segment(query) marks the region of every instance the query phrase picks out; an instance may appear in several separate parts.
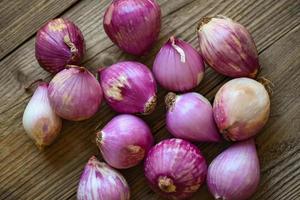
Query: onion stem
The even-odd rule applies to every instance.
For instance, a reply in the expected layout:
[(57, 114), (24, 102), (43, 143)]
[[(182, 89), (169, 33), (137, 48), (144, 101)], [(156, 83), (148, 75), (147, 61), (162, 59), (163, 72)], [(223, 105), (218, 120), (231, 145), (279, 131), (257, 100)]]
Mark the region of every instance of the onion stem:
[(210, 22), (212, 18), (210, 17), (204, 17), (202, 18), (201, 18), (199, 23), (198, 24), (197, 31), (201, 31), (202, 27), (206, 24)]
[(157, 96), (152, 96), (154, 97), (151, 97), (145, 105), (144, 113), (142, 114), (146, 115), (151, 114), (154, 110), (156, 106), (157, 102)]
[(172, 109), (173, 106), (176, 100), (176, 96), (178, 95), (174, 94), (176, 93), (170, 92), (166, 95), (165, 99), (165, 103), (167, 107), (167, 109)]
[(96, 133), (96, 142), (99, 146), (102, 142), (102, 135), (103, 135), (102, 131), (100, 131)]
[(42, 79), (38, 79), (36, 80), (31, 83), (29, 84), (31, 85), (29, 85), (24, 88), (26, 92), (28, 92), (32, 86), (38, 83), (43, 82), (45, 81)]
[(78, 66), (74, 65), (66, 65), (66, 69), (71, 68), (75, 68), (79, 70), (81, 72), (85, 72), (86, 68), (85, 70), (85, 67)]
[(270, 97), (271, 95), (272, 97), (273, 91), (273, 89), (272, 89), (274, 86), (273, 82), (268, 79), (264, 77), (259, 77), (258, 76), (257, 81), (263, 85), (267, 91)]
[(175, 192), (176, 192), (176, 186), (174, 184), (172, 179), (168, 177), (164, 176), (165, 177), (159, 177), (158, 181), (158, 185), (161, 190), (168, 193)]

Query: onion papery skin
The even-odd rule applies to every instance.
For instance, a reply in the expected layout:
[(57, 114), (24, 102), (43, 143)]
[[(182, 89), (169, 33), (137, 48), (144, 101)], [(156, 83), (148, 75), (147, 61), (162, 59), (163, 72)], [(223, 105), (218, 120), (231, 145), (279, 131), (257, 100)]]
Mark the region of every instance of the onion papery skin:
[(136, 55), (142, 55), (146, 53), (152, 46), (155, 41), (158, 37), (160, 31), (161, 25), (161, 11), (158, 3), (154, 0), (113, 0), (109, 6), (106, 11), (103, 19), (103, 23), (104, 29), (109, 38), (120, 48), (124, 51), (131, 54)]
[(175, 38), (173, 35), (169, 40), (160, 50), (155, 59), (153, 66), (153, 72), (156, 79), (161, 86), (169, 90), (174, 91), (181, 92), (190, 90), (194, 88), (199, 85), (204, 76), (205, 67), (204, 62), (202, 58), (198, 52), (189, 44), (182, 40)]
[(157, 89), (155, 80), (150, 70), (144, 65), (140, 63), (136, 62), (128, 61), (124, 61), (115, 64), (109, 67), (100, 69), (99, 71), (100, 83), (102, 87), (106, 101), (114, 110), (120, 113), (126, 113), (131, 114), (138, 113), (146, 115), (152, 113), (155, 108), (157, 101), (156, 93)]
[(48, 91), (50, 102), (52, 107), (59, 116), (65, 119), (73, 121), (79, 121), (87, 119), (93, 116), (98, 110), (100, 106), (103, 97), (103, 93), (100, 85), (96, 78), (87, 69), (83, 67), (73, 66), (69, 66), (69, 68), (63, 70), (55, 75), (55, 76), (51, 81), (49, 85)]
[(226, 17), (222, 16), (219, 16), (211, 18), (206, 17), (201, 19), (198, 29), (198, 36), (200, 47), (201, 54), (205, 60), (213, 69), (222, 74), (231, 77), (235, 78), (242, 77), (246, 77), (255, 78), (260, 68), (257, 49), (252, 37), (246, 28), (240, 24)]
[(201, 154), (197, 147), (190, 143), (184, 140), (180, 139), (168, 139), (162, 141), (153, 147), (149, 152), (145, 161), (144, 166), (145, 175), (152, 189), (161, 195), (169, 199), (185, 199), (189, 198), (192, 194), (198, 190), (200, 186), (204, 183), (206, 176), (207, 171), (207, 167), (205, 159)]
[(212, 107), (209, 101), (203, 96), (197, 93), (193, 92), (180, 95), (177, 95), (173, 93), (169, 93), (165, 98), (167, 106), (166, 122), (167, 128), (171, 134), (178, 138), (184, 139), (192, 141), (203, 142), (217, 142), (221, 141), (221, 138), (214, 120)]
[(79, 28), (72, 22), (68, 20), (60, 18), (51, 20), (47, 23), (41, 28), (37, 32), (35, 44), (35, 55), (37, 60), (41, 67), (42, 67), (49, 72), (56, 73), (60, 71), (66, 67), (66, 65), (79, 65), (84, 56), (85, 52), (85, 45), (84, 38)]
[(267, 122), (269, 117), (270, 109), (270, 99), (267, 91), (264, 86), (260, 83), (252, 79), (248, 78), (236, 78), (226, 83), (220, 88), (215, 97), (213, 108), (214, 115), (215, 121), (218, 127), (220, 132), (224, 137), (225, 139), (233, 141), (245, 140), (257, 134), (264, 126)]
[(52, 108), (51, 108), (48, 96), (48, 83), (40, 83), (29, 102), (26, 107), (23, 116), (23, 125), (26, 132), (31, 139), (34, 140), (38, 148), (42, 150), (46, 146), (50, 145), (56, 139), (60, 132), (62, 126), (62, 122), (60, 118), (56, 115)]
[(129, 168), (135, 166), (140, 163), (153, 145), (154, 141), (151, 131), (147, 124), (139, 118), (133, 115), (123, 114), (124, 115), (119, 115), (113, 118), (101, 131), (97, 133), (96, 137), (96, 141), (99, 148), (105, 161), (111, 166), (115, 168), (122, 169)]
[(207, 179), (207, 184), (210, 191), (215, 199), (222, 200), (244, 200), (248, 199), (253, 195), (256, 190), (259, 183), (260, 177), (260, 168), (259, 161), (256, 150), (255, 143), (253, 139), (249, 139), (249, 140), (238, 142), (234, 144), (227, 149), (215, 158), (209, 166), (208, 170)]
[(77, 200), (130, 200), (130, 190), (128, 185), (124, 177), (118, 172), (103, 162), (98, 161), (96, 157), (92, 156), (87, 163), (81, 176), (77, 192)]

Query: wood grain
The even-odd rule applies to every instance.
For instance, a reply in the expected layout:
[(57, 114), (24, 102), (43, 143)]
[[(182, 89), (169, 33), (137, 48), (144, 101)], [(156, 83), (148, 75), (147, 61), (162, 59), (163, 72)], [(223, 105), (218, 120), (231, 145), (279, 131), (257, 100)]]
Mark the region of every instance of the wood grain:
[(15, 1), (7, 0), (1, 0), (0, 3), (0, 60), (5, 56), (12, 51), (18, 46), (35, 33), (37, 29), (47, 21), (52, 18), (54, 18), (60, 14), (65, 10), (78, 1), (79, 0), (13, 0)]
[[(296, 198), (299, 185), (296, 185), (300, 166), (292, 163), (298, 160), (299, 149), (296, 143), (291, 143), (287, 140), (283, 140), (282, 135), (292, 136), (288, 118), (293, 115), (299, 106), (295, 102), (299, 96), (299, 91), (290, 77), (287, 81), (283, 76), (297, 77), (296, 68), (299, 63), (299, 41), (297, 37), (300, 28), (295, 28), (300, 22), (299, 12), (300, 2), (295, 0), (275, 1), (211, 1), (199, 0), (159, 1), (163, 11), (163, 26), (158, 43), (148, 55), (139, 58), (126, 55), (113, 45), (104, 33), (101, 24), (101, 16), (110, 1), (92, 1), (86, 0), (80, 2), (68, 10), (63, 16), (72, 20), (80, 27), (84, 34), (88, 49), (84, 64), (93, 72), (100, 66), (109, 65), (119, 60), (132, 59), (142, 61), (151, 67), (155, 53), (170, 35), (174, 34), (189, 42), (196, 47), (197, 43), (195, 29), (198, 19), (206, 15), (224, 14), (244, 24), (251, 32), (254, 37), (261, 55), (261, 62), (264, 68), (262, 74), (272, 78), (276, 85), (275, 92), (280, 93), (271, 100), (277, 107), (272, 108), (272, 117), (264, 132), (258, 137), (259, 151), (262, 162), (263, 177), (260, 190), (253, 199)], [(98, 153), (94, 140), (94, 133), (97, 126), (101, 127), (115, 115), (105, 104), (93, 119), (77, 123), (64, 121), (64, 128), (57, 142), (43, 152), (39, 152), (25, 134), (21, 124), (22, 113), (31, 95), (24, 92), (23, 87), (39, 77), (48, 80), (52, 77), (41, 69), (35, 60), (34, 53), (34, 38), (31, 38), (10, 55), (0, 62), (0, 147), (0, 199), (75, 199), (78, 180), (84, 165), (90, 156)], [(161, 199), (148, 188), (143, 177), (142, 165), (134, 168), (122, 171), (131, 186), (133, 199)], [(159, 104), (154, 114), (144, 118), (152, 128), (157, 142), (169, 136), (164, 126), (164, 112), (163, 97), (166, 91), (160, 89), (159, 96)], [(227, 79), (209, 69), (206, 73), (204, 82), (196, 89), (211, 100), (217, 89)], [(210, 160), (229, 144), (201, 144), (200, 146), (206, 157)], [(204, 186), (193, 199), (212, 199)], [(282, 186), (278, 186), (276, 191), (272, 188), (279, 185), (278, 181), (270, 180), (274, 174), (290, 181), (281, 181)], [(299, 132), (299, 113), (292, 122)], [(283, 167), (292, 165), (286, 173), (281, 172)], [(286, 101), (290, 94), (295, 95), (290, 101)], [(276, 192), (285, 187), (288, 192)], [(280, 129), (284, 119), (287, 125)], [(270, 123), (277, 124), (274, 128), (270, 128)], [(277, 89), (277, 82), (281, 84), (281, 88)], [(275, 147), (283, 145), (280, 151)], [(280, 92), (285, 86), (287, 91)], [(277, 167), (282, 161), (284, 165)], [(286, 159), (294, 160), (287, 163)]]

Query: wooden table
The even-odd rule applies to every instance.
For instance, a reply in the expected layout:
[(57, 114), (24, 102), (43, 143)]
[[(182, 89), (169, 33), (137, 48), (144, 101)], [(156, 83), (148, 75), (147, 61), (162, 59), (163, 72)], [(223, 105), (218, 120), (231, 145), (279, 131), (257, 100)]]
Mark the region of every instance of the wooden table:
[[(135, 57), (122, 53), (108, 38), (105, 34), (102, 25), (103, 13), (111, 0), (105, 0), (0, 0), (0, 144), (0, 199), (6, 200), (59, 199), (76, 199), (76, 193), (79, 177), (87, 160), (93, 155), (100, 156), (94, 141), (96, 126), (103, 127), (115, 114), (106, 104), (102, 105), (101, 109), (92, 119), (81, 122), (74, 122), (64, 121), (62, 133), (54, 144), (43, 152), (39, 151), (25, 133), (22, 124), (22, 115), (25, 107), (32, 93), (26, 93), (23, 88), (34, 80), (42, 78), (48, 81), (53, 77), (39, 66), (34, 55), (35, 34), (38, 28), (48, 20), (57, 17), (65, 17), (75, 22), (80, 28), (85, 36), (87, 51), (83, 64), (94, 73), (99, 66), (106, 66), (121, 60), (137, 60), (145, 63), (151, 68), (155, 55), (161, 46), (171, 35), (175, 35), (198, 47), (195, 29), (198, 20), (203, 16), (220, 14), (225, 15), (238, 21), (246, 26), (252, 34), (258, 47), (262, 68), (261, 75), (269, 79), (274, 83), (271, 114), (268, 124), (256, 139), (261, 165), (262, 177), (259, 188), (253, 199), (264, 199), (293, 200), (300, 199), (300, 15), (300, 0), (252, 0), (248, 1), (238, 0), (159, 0), (163, 15), (163, 24), (159, 40), (149, 54), (143, 57)], [(131, 185), (132, 199), (141, 200), (163, 199), (150, 190), (145, 181), (141, 165), (133, 168), (121, 171)], [(163, 138), (170, 137), (165, 128), (165, 108), (163, 100), (167, 91), (160, 89), (159, 94), (159, 103), (155, 112), (151, 116), (143, 117), (151, 127), (157, 143)], [(208, 68), (205, 75), (205, 79), (196, 90), (212, 101), (217, 90), (229, 79)], [(230, 144), (226, 143), (221, 145), (209, 144), (198, 144), (209, 162)], [(213, 199), (204, 185), (192, 199)]]

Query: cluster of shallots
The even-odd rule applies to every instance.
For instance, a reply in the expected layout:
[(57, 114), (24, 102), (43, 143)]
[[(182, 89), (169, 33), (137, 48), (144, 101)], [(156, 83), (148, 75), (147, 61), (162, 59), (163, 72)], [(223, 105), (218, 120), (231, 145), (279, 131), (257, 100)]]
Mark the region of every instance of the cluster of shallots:
[[(253, 137), (263, 128), (269, 118), (270, 104), (269, 96), (263, 85), (254, 79), (259, 70), (258, 54), (253, 39), (244, 26), (226, 17), (219, 16), (211, 18), (202, 18), (197, 29), (200, 46), (200, 52), (186, 42), (173, 36), (162, 46), (155, 59), (153, 66), (153, 73), (142, 63), (130, 61), (123, 61), (98, 70), (99, 81), (85, 68), (79, 66), (85, 52), (85, 46), (82, 33), (76, 25), (66, 19), (54, 19), (39, 30), (36, 39), (36, 57), (40, 65), (46, 70), (56, 74), (49, 83), (41, 82), (27, 106), (23, 118), (23, 124), (27, 133), (41, 148), (52, 143), (61, 130), (61, 118), (74, 121), (84, 120), (92, 117), (99, 109), (103, 96), (110, 107), (121, 114), (115, 117), (96, 133), (96, 143), (105, 162), (100, 162), (94, 155), (87, 163), (80, 179), (77, 195), (78, 200), (130, 200), (130, 189), (124, 177), (114, 169), (126, 169), (137, 165), (144, 160), (144, 172), (151, 188), (158, 193), (168, 199), (187, 199), (201, 187), (205, 181), (215, 199), (232, 200), (247, 200), (256, 190), (260, 177), (259, 162)], [(149, 51), (158, 37), (161, 26), (161, 9), (155, 0), (113, 0), (107, 9), (103, 21), (104, 29), (111, 40), (125, 52), (136, 55), (143, 55)], [(164, 140), (155, 145), (151, 130), (145, 122), (134, 114), (150, 115), (155, 109), (157, 98), (157, 88), (156, 81), (164, 88), (171, 91), (164, 97), (167, 109), (166, 118), (166, 128), (176, 138)], [(213, 105), (202, 95), (191, 90), (199, 85), (204, 76), (205, 66), (204, 62), (223, 75), (235, 78), (222, 86), (216, 94)], [(209, 166), (198, 148), (190, 142), (222, 142), (222, 135), (226, 140), (237, 141), (212, 161)]]

